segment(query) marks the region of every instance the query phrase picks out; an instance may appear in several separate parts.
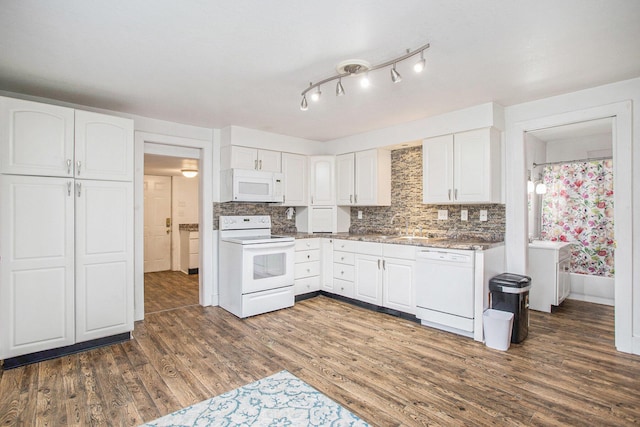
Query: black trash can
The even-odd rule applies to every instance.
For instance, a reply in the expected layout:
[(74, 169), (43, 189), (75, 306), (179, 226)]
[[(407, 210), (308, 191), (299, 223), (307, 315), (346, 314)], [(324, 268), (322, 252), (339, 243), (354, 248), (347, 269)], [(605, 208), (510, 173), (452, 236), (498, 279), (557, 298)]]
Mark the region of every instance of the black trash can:
[(491, 301), (490, 308), (510, 312), (514, 314), (513, 327), (511, 339), (511, 343), (520, 343), (527, 337), (529, 325), (529, 291), (531, 287), (531, 277), (509, 273), (503, 273), (490, 279), (489, 286)]

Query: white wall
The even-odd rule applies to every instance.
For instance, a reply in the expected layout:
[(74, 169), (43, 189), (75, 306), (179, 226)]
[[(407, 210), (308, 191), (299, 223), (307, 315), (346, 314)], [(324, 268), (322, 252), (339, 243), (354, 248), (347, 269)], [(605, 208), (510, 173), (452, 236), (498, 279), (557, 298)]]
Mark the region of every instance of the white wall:
[(612, 155), (612, 133), (606, 134), (594, 135), (582, 137), (551, 140), (547, 142), (546, 158), (548, 162), (564, 161), (568, 161), (593, 157), (603, 157)]
[(502, 130), (504, 124), (502, 107), (494, 103), (487, 103), (471, 107), (394, 126), (354, 135), (326, 142), (326, 154), (340, 154), (416, 141), (431, 137), (475, 129), (490, 127), (495, 127)]

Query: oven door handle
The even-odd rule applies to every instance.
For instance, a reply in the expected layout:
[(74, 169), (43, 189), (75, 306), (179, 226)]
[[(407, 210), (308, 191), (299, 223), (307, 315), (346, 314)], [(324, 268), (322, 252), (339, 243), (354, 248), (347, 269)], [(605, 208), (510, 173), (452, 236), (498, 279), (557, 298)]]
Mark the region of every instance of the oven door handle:
[(260, 251), (276, 249), (287, 249), (295, 247), (295, 242), (274, 242), (272, 243), (265, 243), (253, 244), (245, 245), (243, 249), (247, 251)]

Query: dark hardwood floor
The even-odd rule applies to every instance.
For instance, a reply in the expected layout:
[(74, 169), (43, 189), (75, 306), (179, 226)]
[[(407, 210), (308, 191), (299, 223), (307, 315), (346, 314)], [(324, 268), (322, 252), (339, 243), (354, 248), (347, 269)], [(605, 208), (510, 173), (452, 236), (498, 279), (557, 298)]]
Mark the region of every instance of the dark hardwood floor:
[(0, 373), (0, 425), (137, 425), (285, 369), (286, 369), (375, 426), (470, 425), (631, 425), (640, 423), (640, 357), (614, 351), (613, 308), (568, 300), (552, 314), (531, 312), (531, 327), (528, 339), (504, 352), (488, 349), (481, 343), (321, 296), (297, 303), (293, 308), (240, 320), (220, 308), (194, 306), (153, 313), (137, 324), (131, 341), (7, 371)]
[(196, 305), (199, 303), (199, 278), (198, 274), (188, 275), (179, 271), (162, 271), (162, 272), (144, 273), (144, 286), (145, 314), (174, 309), (187, 306)]

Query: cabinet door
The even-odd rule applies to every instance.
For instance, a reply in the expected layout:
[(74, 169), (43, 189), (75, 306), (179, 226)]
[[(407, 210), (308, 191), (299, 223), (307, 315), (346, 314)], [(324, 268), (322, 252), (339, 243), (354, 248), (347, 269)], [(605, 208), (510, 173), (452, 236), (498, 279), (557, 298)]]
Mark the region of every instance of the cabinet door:
[(1, 359), (74, 344), (74, 204), (72, 179), (25, 176), (1, 175), (0, 182), (0, 324), (0, 358)]
[(278, 173), (282, 171), (281, 162), (281, 152), (277, 151), (265, 150), (258, 150), (258, 164), (258, 170), (273, 172), (278, 172)]
[(336, 201), (337, 205), (348, 206), (354, 204), (355, 186), (355, 158), (354, 153), (349, 153), (337, 156), (336, 157)]
[(433, 204), (454, 202), (453, 167), (453, 160), (454, 150), (453, 135), (446, 135), (442, 136), (423, 140), (423, 203)]
[(384, 258), (383, 263), (383, 306), (411, 314), (415, 314), (414, 268), (415, 261), (390, 258)]
[(0, 173), (68, 177), (73, 175), (72, 163), (74, 159), (73, 147), (74, 129), (74, 109), (4, 97), (0, 97)]
[(133, 120), (85, 111), (75, 110), (75, 174), (76, 178), (91, 179), (129, 181), (133, 181)]
[(284, 199), (283, 206), (308, 206), (307, 195), (308, 181), (307, 160), (306, 156), (288, 153), (282, 153), (282, 171), (284, 175)]
[(133, 330), (133, 200), (132, 183), (121, 182), (76, 180), (76, 341), (80, 342)]
[(334, 174), (335, 160), (333, 156), (316, 156), (310, 158), (310, 199), (310, 205), (335, 205), (335, 187)]
[(333, 271), (333, 239), (322, 238), (321, 241), (321, 289), (328, 292), (334, 292)]
[(380, 257), (369, 255), (356, 254), (355, 259), (355, 298), (362, 301), (381, 306), (382, 304), (382, 276), (381, 269), (382, 261)]
[(490, 147), (489, 128), (455, 134), (454, 155), (454, 198), (456, 202), (489, 202), (491, 198), (490, 191), (491, 174), (490, 165)]
[(366, 150), (368, 151), (357, 152), (355, 156), (355, 203), (358, 205), (373, 206), (390, 205), (391, 182), (390, 169), (390, 153), (383, 150)]
[(254, 148), (251, 148), (239, 146), (230, 146), (231, 154), (230, 168), (233, 168), (255, 170), (259, 169), (258, 168), (258, 150)]

